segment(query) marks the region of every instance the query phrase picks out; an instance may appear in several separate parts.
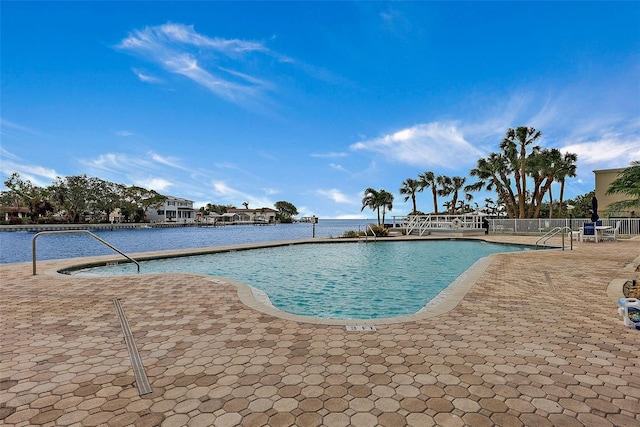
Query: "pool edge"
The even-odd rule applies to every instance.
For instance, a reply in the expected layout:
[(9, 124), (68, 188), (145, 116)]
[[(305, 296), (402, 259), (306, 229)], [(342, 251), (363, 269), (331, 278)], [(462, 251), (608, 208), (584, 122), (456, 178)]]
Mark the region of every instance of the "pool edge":
[[(511, 254), (507, 252), (488, 255), (478, 260), (416, 313), (409, 315), (387, 318), (365, 319), (352, 319), (322, 318), (298, 315), (282, 311), (267, 303), (260, 301), (255, 297), (252, 286), (226, 277), (211, 276), (197, 273), (168, 273), (177, 275), (185, 274), (198, 276), (217, 284), (230, 284), (236, 287), (239, 300), (246, 306), (254, 310), (285, 320), (318, 325), (352, 326), (356, 325), (369, 326), (407, 323), (439, 316), (454, 310), (475, 284), (497, 255)], [(332, 243), (365, 242), (359, 239), (339, 238), (319, 238), (290, 241), (266, 242), (205, 248), (138, 253), (133, 255), (138, 260), (145, 260), (198, 255), (212, 253), (314, 243)], [(41, 274), (71, 276), (62, 272), (91, 265), (101, 264), (115, 260), (122, 260), (112, 255), (58, 260), (46, 260), (58, 266), (48, 268)], [(519, 243), (499, 241), (478, 237), (453, 238), (449, 237), (431, 237), (400, 236), (391, 238), (383, 238), (382, 242), (417, 240), (473, 240), (512, 245), (531, 246), (528, 242)], [(538, 251), (531, 251), (532, 254)]]

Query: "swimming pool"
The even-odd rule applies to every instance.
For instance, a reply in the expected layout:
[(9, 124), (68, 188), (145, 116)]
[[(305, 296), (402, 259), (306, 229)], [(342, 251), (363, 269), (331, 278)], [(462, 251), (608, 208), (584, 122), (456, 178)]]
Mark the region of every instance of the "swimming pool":
[[(404, 316), (416, 313), (479, 259), (494, 253), (530, 250), (525, 246), (497, 244), (478, 241), (452, 240), (406, 241), (366, 243), (310, 243), (145, 261), (141, 262), (141, 273), (185, 272), (227, 277), (249, 285), (266, 293), (275, 308), (289, 313), (320, 318), (351, 319), (372, 319)], [(133, 274), (136, 270), (134, 265), (122, 263), (111, 266), (93, 267), (71, 272), (76, 275), (95, 276)]]

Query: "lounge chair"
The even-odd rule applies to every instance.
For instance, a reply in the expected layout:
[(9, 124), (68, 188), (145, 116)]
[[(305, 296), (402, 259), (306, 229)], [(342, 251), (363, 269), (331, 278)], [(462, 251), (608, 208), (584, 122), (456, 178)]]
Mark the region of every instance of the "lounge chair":
[(581, 229), (580, 241), (588, 240), (592, 240), (596, 241), (596, 235), (595, 224), (593, 223), (585, 223)]
[(615, 226), (611, 229), (607, 230), (604, 230), (603, 232), (602, 241), (607, 240), (616, 241), (619, 231), (621, 221), (617, 221)]

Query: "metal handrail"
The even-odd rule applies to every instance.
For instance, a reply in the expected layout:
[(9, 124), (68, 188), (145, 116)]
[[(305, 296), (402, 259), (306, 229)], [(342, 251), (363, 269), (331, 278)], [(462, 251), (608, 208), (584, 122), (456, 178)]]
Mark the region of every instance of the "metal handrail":
[(39, 236), (49, 234), (87, 234), (121, 255), (128, 259), (137, 265), (137, 272), (140, 273), (140, 264), (134, 259), (127, 255), (104, 240), (100, 238), (94, 234), (86, 230), (65, 230), (63, 231), (43, 231), (35, 234), (32, 240), (32, 255), (33, 275), (36, 275), (36, 240)]
[(570, 241), (570, 250), (573, 250), (573, 230), (567, 226), (562, 227), (556, 227), (546, 233), (540, 238), (536, 242), (535, 247), (536, 251), (538, 249), (538, 245), (544, 238), (543, 244), (547, 242), (551, 238), (558, 234), (558, 233), (562, 233), (562, 250), (566, 249), (565, 248), (564, 233), (565, 229), (569, 231)]
[[(373, 229), (370, 224), (367, 224), (367, 230), (368, 228), (371, 232), (373, 237), (374, 237), (374, 241), (377, 241), (377, 237), (374, 230)], [(366, 229), (365, 230), (365, 242), (368, 242), (368, 235)]]

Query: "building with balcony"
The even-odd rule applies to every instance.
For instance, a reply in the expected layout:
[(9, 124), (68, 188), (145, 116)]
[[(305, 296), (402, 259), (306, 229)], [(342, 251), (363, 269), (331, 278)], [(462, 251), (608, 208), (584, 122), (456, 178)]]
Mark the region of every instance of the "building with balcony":
[(167, 198), (162, 206), (155, 208), (150, 208), (146, 213), (146, 218), (152, 222), (169, 222), (192, 223), (195, 221), (196, 211), (193, 207), (193, 201), (168, 195)]

